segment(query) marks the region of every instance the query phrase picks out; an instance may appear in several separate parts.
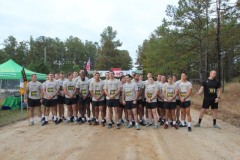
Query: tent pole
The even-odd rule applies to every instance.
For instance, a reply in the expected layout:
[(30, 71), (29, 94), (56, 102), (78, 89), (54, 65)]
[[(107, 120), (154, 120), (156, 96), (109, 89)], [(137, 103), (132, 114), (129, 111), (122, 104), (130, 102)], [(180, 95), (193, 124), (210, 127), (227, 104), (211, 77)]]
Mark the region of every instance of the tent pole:
[(20, 95), (21, 97), (21, 112), (23, 112), (22, 99), (22, 95)]

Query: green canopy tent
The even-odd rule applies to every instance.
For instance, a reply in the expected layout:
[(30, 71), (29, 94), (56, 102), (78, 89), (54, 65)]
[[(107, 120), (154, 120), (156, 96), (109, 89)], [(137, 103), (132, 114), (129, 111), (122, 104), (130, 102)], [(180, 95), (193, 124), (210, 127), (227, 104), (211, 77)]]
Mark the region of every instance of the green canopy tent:
[[(22, 74), (21, 72), (22, 70), (22, 66), (21, 66), (15, 62), (11, 59), (6, 62), (0, 65), (0, 91), (1, 93), (2, 84), (3, 80), (6, 80), (6, 84), (8, 84), (10, 81), (19, 80), (19, 83), (22, 78)], [(19, 108), (20, 104), (19, 106), (20, 99), (16, 97), (12, 97), (8, 96), (5, 100), (3, 106), (7, 106), (11, 109), (15, 109)], [(30, 80), (31, 80), (31, 75), (36, 73), (38, 81), (39, 80), (45, 80), (46, 76), (46, 74), (45, 74), (34, 72), (25, 68), (24, 68), (26, 75), (27, 79)], [(22, 99), (22, 96), (21, 97)]]
[[(19, 78), (19, 81), (22, 77), (21, 70), (22, 70), (22, 66), (21, 66), (15, 62), (11, 59), (6, 62), (0, 65), (0, 79), (14, 80), (18, 80)], [(32, 74), (36, 74), (37, 75), (37, 79), (40, 80), (45, 80), (46, 76), (46, 74), (45, 74), (34, 72), (25, 68), (25, 72), (28, 80), (30, 80)]]

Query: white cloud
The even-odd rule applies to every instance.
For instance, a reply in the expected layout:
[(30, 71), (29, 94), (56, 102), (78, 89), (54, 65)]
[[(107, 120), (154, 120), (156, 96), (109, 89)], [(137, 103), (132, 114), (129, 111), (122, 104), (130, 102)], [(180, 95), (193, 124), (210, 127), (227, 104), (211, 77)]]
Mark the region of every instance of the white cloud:
[(2, 1), (0, 7), (0, 42), (1, 42), (10, 35), (15, 36), (19, 41), (24, 40), (28, 40), (31, 35), (35, 38), (39, 36), (45, 36), (58, 37), (64, 40), (70, 35), (77, 36), (83, 40), (100, 41), (100, 34), (106, 26), (111, 26), (118, 31), (118, 37), (123, 43), (122, 49), (128, 50), (135, 61), (137, 47), (146, 39), (155, 28), (160, 25), (162, 20), (165, 16), (166, 4), (177, 4), (178, 0), (101, 0), (20, 0), (12, 0), (10, 1)]

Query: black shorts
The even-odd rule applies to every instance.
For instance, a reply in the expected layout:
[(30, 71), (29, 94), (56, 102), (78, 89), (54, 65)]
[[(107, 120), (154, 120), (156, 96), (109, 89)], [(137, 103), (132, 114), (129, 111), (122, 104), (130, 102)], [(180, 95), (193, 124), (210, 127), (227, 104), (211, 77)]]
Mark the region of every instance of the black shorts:
[(146, 98), (144, 98), (142, 102), (143, 107), (146, 106)]
[(180, 102), (180, 105), (178, 105), (182, 108), (187, 108), (191, 106), (191, 101), (187, 101), (183, 102)]
[(76, 95), (76, 100), (79, 101), (79, 94)]
[(80, 105), (90, 105), (90, 97), (88, 97), (84, 100), (83, 101), (83, 97), (79, 97), (79, 101)]
[(125, 108), (129, 110), (133, 109), (137, 107), (136, 104), (133, 104), (133, 101), (126, 101), (126, 103)]
[(65, 104), (68, 105), (73, 105), (77, 104), (77, 102), (76, 98), (65, 98)]
[(209, 108), (211, 105), (211, 109), (218, 109), (218, 103), (215, 103), (215, 99), (203, 99), (203, 101), (202, 108), (206, 109), (210, 109)]
[(50, 107), (57, 106), (58, 102), (58, 100), (57, 99), (53, 99), (47, 100), (49, 99), (45, 99), (45, 105), (46, 107)]
[(108, 101), (108, 98), (106, 103), (107, 107), (119, 107), (119, 103), (120, 103), (119, 99), (109, 99)]
[(164, 102), (162, 101), (158, 101), (157, 104), (158, 107), (160, 108), (164, 108)]
[(154, 102), (150, 103), (146, 102), (146, 108), (149, 109), (155, 109), (157, 106), (157, 102)]
[(176, 102), (164, 102), (164, 108), (167, 109), (176, 109)]
[(46, 106), (46, 100), (47, 99), (43, 98), (42, 103), (42, 105)]
[(176, 100), (176, 106), (180, 106), (181, 101), (180, 100)]
[(32, 99), (28, 98), (28, 107), (37, 107), (41, 106), (40, 99)]
[(119, 103), (119, 108), (124, 108), (126, 107), (122, 104), (124, 103)]
[(144, 100), (141, 99), (137, 100), (137, 105), (143, 105), (143, 101)]
[(58, 104), (64, 104), (65, 102), (65, 96), (62, 96), (58, 95)]
[(104, 106), (105, 104), (104, 100), (100, 101), (92, 101), (92, 107), (95, 107)]

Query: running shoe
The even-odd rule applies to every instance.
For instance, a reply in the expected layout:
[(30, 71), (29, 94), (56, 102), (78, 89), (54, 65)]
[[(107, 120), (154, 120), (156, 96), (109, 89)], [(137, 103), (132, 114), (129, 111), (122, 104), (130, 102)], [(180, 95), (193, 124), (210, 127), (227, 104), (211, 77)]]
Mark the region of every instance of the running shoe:
[(88, 120), (88, 124), (91, 125), (92, 125), (92, 124), (91, 120)]
[(110, 123), (115, 124), (113, 120), (110, 121), (112, 122)]
[(96, 121), (96, 118), (92, 118), (91, 121), (94, 122)]
[(110, 129), (111, 127), (112, 129), (112, 123), (109, 123), (107, 127)]
[(141, 120), (140, 123), (141, 126), (145, 126), (144, 122)]
[(132, 125), (135, 126), (135, 121), (132, 121)]
[(153, 126), (152, 125), (151, 123), (147, 123), (146, 126), (147, 127)]
[(138, 123), (136, 126), (135, 124), (136, 130), (140, 130), (140, 127)]
[(181, 124), (179, 120), (177, 120), (176, 123), (178, 125), (180, 125)]
[(201, 127), (200, 124), (201, 123), (198, 123), (193, 126), (195, 127)]
[(212, 126), (214, 127), (212, 128), (222, 129), (216, 124)]
[(42, 117), (41, 121), (45, 121), (45, 117)]
[(58, 123), (58, 119), (57, 119), (54, 121), (55, 125), (59, 124)]
[(71, 122), (72, 121), (68, 119), (64, 122), (67, 124)]
[(161, 122), (161, 118), (159, 118), (158, 122)]
[(173, 127), (177, 130), (178, 129), (178, 125), (176, 124), (174, 124)]
[(59, 119), (58, 122), (59, 123), (63, 122), (62, 119)]
[(158, 125), (154, 125), (153, 129), (158, 129), (160, 127)]
[(133, 126), (133, 125), (129, 123), (127, 127), (128, 128), (132, 128)]
[(192, 128), (190, 127), (188, 127), (188, 132), (191, 132), (192, 130)]
[(117, 123), (116, 128), (119, 129), (120, 129), (121, 124), (119, 123)]
[(33, 126), (34, 125), (34, 121), (30, 121), (30, 122), (29, 126)]
[(99, 122), (97, 121), (95, 121), (93, 125), (99, 125)]
[(77, 125), (78, 124), (78, 120), (74, 120), (74, 124)]
[(179, 127), (182, 127), (180, 128), (185, 127), (187, 126), (185, 125), (180, 124)]
[(121, 123), (124, 124), (124, 120), (122, 119), (121, 118)]
[(103, 120), (102, 119), (101, 123), (104, 128), (105, 125), (105, 121)]
[(74, 120), (74, 116), (71, 116), (70, 119), (71, 122), (75, 121)]
[(168, 124), (165, 124), (164, 127), (164, 129), (167, 129), (168, 128)]
[(160, 124), (161, 126), (164, 125), (164, 121), (161, 121)]
[(42, 123), (42, 127), (43, 126), (48, 124), (48, 121), (43, 121)]
[(63, 116), (62, 115), (62, 120), (66, 120), (67, 119)]

